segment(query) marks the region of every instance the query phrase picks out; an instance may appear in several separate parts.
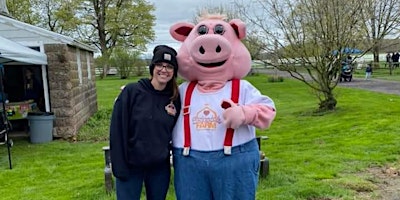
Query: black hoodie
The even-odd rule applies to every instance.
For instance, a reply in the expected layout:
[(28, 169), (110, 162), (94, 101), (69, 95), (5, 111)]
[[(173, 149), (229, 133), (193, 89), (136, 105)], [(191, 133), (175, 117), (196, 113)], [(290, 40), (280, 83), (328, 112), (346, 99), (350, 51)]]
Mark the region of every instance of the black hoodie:
[(155, 90), (149, 79), (142, 79), (135, 83), (130, 83), (125, 87), (116, 100), (113, 110), (110, 127), (110, 149), (113, 172), (114, 176), (121, 178), (127, 177), (129, 173), (129, 169), (154, 166), (163, 162), (169, 161), (169, 147), (172, 135), (172, 130), (175, 124), (179, 114), (181, 106), (179, 98), (174, 102), (177, 113), (173, 116), (168, 114), (165, 108), (171, 101), (172, 90), (168, 87), (162, 91)]

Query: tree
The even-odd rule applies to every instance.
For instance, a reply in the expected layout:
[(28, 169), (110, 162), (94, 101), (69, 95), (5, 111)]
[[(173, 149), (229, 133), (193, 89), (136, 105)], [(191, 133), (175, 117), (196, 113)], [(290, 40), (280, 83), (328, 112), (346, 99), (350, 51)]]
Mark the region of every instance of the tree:
[(380, 49), (382, 46), (382, 40), (389, 36), (393, 38), (398, 38), (398, 34), (400, 25), (400, 1), (396, 0), (367, 0), (363, 2), (366, 8), (363, 16), (365, 23), (364, 31), (365, 29), (365, 34), (370, 46), (372, 46), (372, 50), (374, 57), (374, 62), (377, 63), (379, 62), (379, 57)]
[(129, 78), (132, 73), (134, 73), (139, 76), (143, 74), (145, 65), (143, 65), (140, 58), (139, 59), (140, 52), (136, 51), (131, 52), (119, 47), (120, 48), (114, 48), (114, 50), (110, 58), (110, 65), (115, 67), (117, 69), (121, 79), (124, 79)]
[(15, 18), (21, 21), (58, 33), (69, 36), (73, 37), (77, 26), (80, 23), (78, 15), (78, 10), (79, 0), (32, 0), (28, 1), (24, 0), (8, 0), (7, 5), (10, 11), (10, 15)]
[(348, 47), (357, 47), (357, 44), (363, 40), (363, 38), (359, 30), (363, 23), (362, 13), (364, 8), (362, 3), (357, 0), (332, 0), (328, 1), (310, 0), (257, 0), (252, 2), (253, 4), (244, 6), (239, 1), (234, 2), (239, 9), (240, 14), (253, 24), (258, 31), (256, 37), (258, 42), (262, 42), (263, 53), (269, 55), (267, 60), (263, 60), (266, 64), (274, 66), (280, 70), (288, 72), (292, 77), (304, 83), (314, 91), (319, 100), (319, 111), (335, 110), (337, 102), (334, 93), (334, 89), (338, 83), (338, 75), (341, 69), (341, 61), (347, 56), (341, 51)]
[[(153, 5), (149, 4), (144, 0), (84, 0), (81, 9), (82, 7), (83, 24), (79, 26), (79, 33), (80, 37), (94, 45), (98, 48), (105, 59), (109, 58), (113, 49), (116, 47), (121, 47), (138, 50), (144, 50), (146, 49), (145, 45), (154, 39), (154, 31), (152, 28), (154, 25), (155, 17), (151, 13), (154, 9)], [(103, 72), (106, 73), (109, 67), (105, 65)]]
[(153, 28), (155, 20), (154, 16), (151, 12), (155, 9), (153, 5), (144, 0), (32, 0), (28, 1), (24, 0), (8, 0), (7, 3), (11, 15), (17, 19), (46, 29), (78, 39), (85, 43), (94, 45), (99, 49), (103, 66), (103, 75), (100, 77), (105, 77), (109, 68), (107, 64), (111, 53), (115, 47), (122, 47), (128, 50), (138, 50), (145, 51), (148, 43), (153, 40), (155, 36)]
[(9, 13), (8, 8), (7, 10), (6, 0), (0, 0), (0, 13), (3, 14), (8, 15)]
[(70, 36), (74, 36), (76, 28), (81, 22), (78, 16), (79, 0), (42, 0), (40, 1), (36, 1), (36, 4), (34, 6), (34, 10), (39, 11), (40, 21), (36, 25), (43, 28), (47, 29), (51, 31)]
[(6, 0), (7, 7), (10, 15), (12, 17), (23, 22), (34, 25), (40, 21), (40, 17), (39, 16), (32, 8), (33, 1), (19, 0)]
[(243, 41), (242, 41), (248, 50), (251, 56), (252, 60), (258, 59), (262, 59), (262, 55), (263, 47), (262, 45), (263, 43), (257, 35), (256, 33), (252, 32), (251, 31)]

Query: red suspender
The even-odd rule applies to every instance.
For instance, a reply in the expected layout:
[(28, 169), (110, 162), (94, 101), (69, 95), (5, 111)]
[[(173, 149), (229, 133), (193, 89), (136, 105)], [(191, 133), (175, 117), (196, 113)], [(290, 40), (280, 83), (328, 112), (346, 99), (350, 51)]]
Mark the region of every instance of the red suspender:
[(191, 97), (194, 89), (197, 83), (198, 82), (193, 81), (191, 82), (190, 82), (186, 91), (185, 97), (183, 110), (184, 124), (184, 146), (183, 155), (189, 155), (189, 151), (191, 143), (191, 139), (190, 124), (189, 122), (190, 118), (190, 107)]
[[(233, 138), (234, 129), (230, 128), (227, 128), (224, 143), (224, 154), (229, 155), (231, 155), (232, 142)], [(240, 81), (237, 79), (233, 79), (232, 82), (231, 100), (236, 104), (238, 104), (239, 93), (240, 89)]]
[[(190, 82), (186, 90), (186, 91), (183, 110), (184, 124), (184, 144), (183, 155), (187, 156), (189, 153), (191, 142), (190, 122), (190, 107), (191, 97), (194, 89), (197, 83), (198, 82)], [(224, 152), (227, 156), (231, 154), (231, 150), (233, 138), (234, 129), (230, 128), (228, 128), (226, 132), (224, 143)], [(238, 102), (240, 87), (240, 80), (238, 79), (233, 79), (232, 82), (231, 100), (235, 103), (237, 104)]]

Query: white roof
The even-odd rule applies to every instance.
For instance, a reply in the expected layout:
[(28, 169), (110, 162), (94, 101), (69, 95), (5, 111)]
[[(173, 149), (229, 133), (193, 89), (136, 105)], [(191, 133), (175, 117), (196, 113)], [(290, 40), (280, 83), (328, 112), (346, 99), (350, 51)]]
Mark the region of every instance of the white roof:
[(38, 51), (31, 49), (20, 44), (7, 39), (0, 36), (0, 64), (11, 65), (33, 64), (38, 65), (47, 65), (47, 55)]
[(60, 34), (38, 27), (19, 21), (3, 15), (0, 15), (0, 36), (1, 36), (13, 41), (18, 42), (27, 46), (32, 46), (33, 43), (40, 44), (66, 44), (90, 51), (95, 52), (96, 48), (93, 47), (78, 41), (70, 37)]

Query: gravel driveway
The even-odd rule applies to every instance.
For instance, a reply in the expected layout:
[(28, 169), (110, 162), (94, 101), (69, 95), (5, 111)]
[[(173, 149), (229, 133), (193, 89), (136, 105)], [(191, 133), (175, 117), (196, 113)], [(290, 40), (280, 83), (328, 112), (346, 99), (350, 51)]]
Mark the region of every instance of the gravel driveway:
[[(353, 78), (351, 82), (340, 82), (337, 86), (343, 87), (347, 87), (363, 89), (373, 91), (385, 93), (389, 94), (393, 94), (400, 95), (400, 82), (396, 81), (390, 81), (375, 79), (373, 77), (369, 80), (365, 80), (361, 78)], [(279, 76), (286, 77), (291, 77), (289, 73), (281, 71), (278, 71), (274, 69), (257, 69), (256, 72), (261, 73), (269, 74), (270, 75), (274, 75), (278, 74)]]
[(385, 93), (392, 94), (400, 95), (400, 82), (396, 81), (390, 81), (375, 79), (366, 80), (358, 78), (354, 79), (350, 82), (343, 82), (339, 83), (339, 86), (346, 87), (358, 88), (368, 90)]

